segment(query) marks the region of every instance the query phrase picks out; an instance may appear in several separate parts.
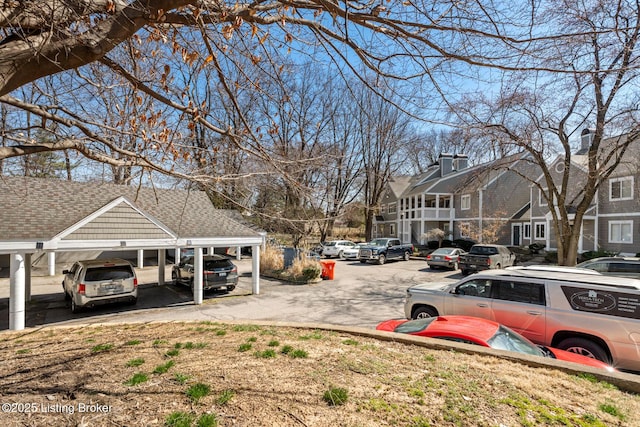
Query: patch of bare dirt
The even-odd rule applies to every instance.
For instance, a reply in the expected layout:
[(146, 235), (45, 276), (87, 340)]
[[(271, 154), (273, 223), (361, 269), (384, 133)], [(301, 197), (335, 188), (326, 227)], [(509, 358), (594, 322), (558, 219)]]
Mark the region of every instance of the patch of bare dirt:
[[(592, 426), (640, 426), (640, 398), (604, 383), (546, 368), (535, 368), (496, 358), (432, 349), (333, 332), (292, 328), (206, 323), (163, 323), (67, 328), (45, 328), (0, 334), (0, 390), (3, 424), (10, 426), (119, 426), (178, 425), (176, 420), (187, 419), (194, 425), (199, 421), (221, 426), (494, 426), (544, 425)], [(331, 388), (345, 388), (348, 397), (343, 405), (329, 405), (322, 397)], [(189, 389), (197, 385), (209, 393), (198, 399), (189, 395)]]

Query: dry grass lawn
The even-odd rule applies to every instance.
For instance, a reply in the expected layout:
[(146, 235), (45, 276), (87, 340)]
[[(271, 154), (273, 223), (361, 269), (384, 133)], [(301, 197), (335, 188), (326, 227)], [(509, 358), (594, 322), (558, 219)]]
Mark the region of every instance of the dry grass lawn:
[(547, 368), (535, 368), (496, 358), (432, 349), (335, 332), (304, 329), (202, 322), (198, 323), (163, 323), (40, 329), (0, 333), (0, 391), (4, 426), (305, 426), (569, 426), (640, 426), (640, 397), (586, 376), (578, 376)]

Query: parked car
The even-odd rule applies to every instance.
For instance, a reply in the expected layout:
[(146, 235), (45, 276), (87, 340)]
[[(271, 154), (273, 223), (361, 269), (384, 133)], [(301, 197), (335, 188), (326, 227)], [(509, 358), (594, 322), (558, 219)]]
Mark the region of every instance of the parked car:
[(454, 271), (459, 269), (459, 261), (460, 255), (466, 254), (466, 252), (459, 248), (438, 248), (426, 257), (428, 265), (431, 269), (440, 268), (446, 268), (454, 270)]
[(640, 258), (636, 257), (602, 257), (585, 261), (577, 265), (577, 267), (594, 270), (602, 274), (607, 275), (623, 277), (640, 278)]
[(375, 261), (377, 264), (382, 265), (388, 260), (401, 260), (408, 261), (414, 250), (413, 244), (402, 244), (400, 240), (396, 238), (377, 238), (365, 244), (360, 248), (359, 255), (359, 259), (361, 263), (366, 263), (370, 261)]
[(494, 244), (477, 244), (472, 246), (469, 252), (459, 257), (459, 266), (464, 276), (474, 272), (490, 269), (499, 269), (515, 265), (516, 263), (516, 255), (509, 250), (506, 246)]
[(425, 337), (436, 338), (476, 345), (501, 350), (513, 351), (524, 354), (551, 358), (603, 369), (613, 373), (616, 369), (601, 361), (589, 357), (554, 348), (543, 346), (539, 346), (507, 327), (491, 320), (466, 316), (440, 316), (415, 320), (394, 319), (381, 322), (376, 329), (378, 330), (415, 335)]
[(65, 299), (70, 301), (72, 313), (76, 313), (85, 308), (117, 302), (125, 302), (131, 304), (136, 304), (138, 295), (138, 284), (135, 270), (129, 261), (117, 258), (85, 260), (75, 262), (70, 269), (63, 270), (64, 277), (62, 283)]
[(322, 255), (327, 258), (338, 257), (342, 259), (343, 255), (345, 249), (349, 249), (354, 247), (355, 243), (351, 241), (345, 240), (333, 240), (335, 241), (324, 242)]
[[(231, 260), (221, 255), (215, 254), (203, 256), (203, 291), (212, 290), (225, 290), (229, 292), (234, 290), (238, 282), (238, 274), (237, 267), (233, 264)], [(183, 259), (178, 265), (174, 265), (172, 269), (172, 279), (175, 284), (182, 284), (190, 286), (193, 292), (194, 280), (195, 258), (191, 256)]]
[(360, 248), (365, 245), (361, 243), (356, 243), (353, 247), (345, 248), (343, 251), (343, 259), (358, 259)]
[(595, 358), (612, 365), (621, 370), (640, 372), (640, 342), (637, 338), (640, 334), (640, 280), (628, 278), (624, 280), (598, 274), (584, 274), (579, 272), (551, 271), (547, 269), (520, 267), (521, 268), (482, 271), (453, 283), (429, 283), (408, 287), (404, 308), (406, 319), (433, 317), (441, 315), (464, 315), (485, 318), (501, 323), (521, 334), (535, 343), (577, 353)]

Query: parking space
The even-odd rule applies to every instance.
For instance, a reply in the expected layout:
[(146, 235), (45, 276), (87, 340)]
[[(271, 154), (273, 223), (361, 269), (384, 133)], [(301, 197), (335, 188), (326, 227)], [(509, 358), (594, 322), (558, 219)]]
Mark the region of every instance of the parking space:
[[(44, 277), (34, 277), (32, 287), (32, 300), (27, 305), (26, 327), (43, 325), (62, 324), (176, 320), (197, 320), (220, 321), (246, 320), (314, 322), (355, 326), (373, 327), (383, 319), (403, 317), (403, 301), (406, 288), (419, 283), (440, 281), (446, 283), (462, 278), (458, 272), (430, 270), (425, 260), (416, 260), (392, 262), (382, 265), (362, 264), (356, 261), (336, 260), (335, 279), (309, 285), (297, 285), (261, 277), (260, 295), (251, 295), (251, 260), (246, 258), (236, 262), (240, 276), (237, 289), (229, 293), (206, 293), (203, 305), (193, 305), (190, 288), (171, 284), (157, 286), (157, 267), (150, 267), (137, 270), (140, 284), (138, 304), (134, 306), (114, 305), (101, 307), (77, 314), (72, 314), (65, 301), (61, 286), (62, 276)], [(9, 286), (8, 279), (0, 279), (0, 330), (8, 329), (8, 300)], [(164, 277), (170, 277), (169, 267)]]

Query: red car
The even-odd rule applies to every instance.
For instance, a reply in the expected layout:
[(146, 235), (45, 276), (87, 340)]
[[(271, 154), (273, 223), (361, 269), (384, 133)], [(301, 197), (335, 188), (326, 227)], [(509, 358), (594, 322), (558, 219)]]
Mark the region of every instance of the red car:
[(530, 355), (554, 358), (560, 360), (577, 363), (603, 369), (613, 373), (616, 369), (599, 360), (562, 350), (537, 345), (505, 326), (493, 321), (481, 318), (465, 316), (439, 316), (413, 320), (395, 319), (382, 322), (375, 328), (378, 330), (409, 334), (426, 337), (443, 339), (488, 347), (495, 349), (514, 351)]

